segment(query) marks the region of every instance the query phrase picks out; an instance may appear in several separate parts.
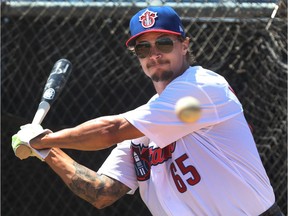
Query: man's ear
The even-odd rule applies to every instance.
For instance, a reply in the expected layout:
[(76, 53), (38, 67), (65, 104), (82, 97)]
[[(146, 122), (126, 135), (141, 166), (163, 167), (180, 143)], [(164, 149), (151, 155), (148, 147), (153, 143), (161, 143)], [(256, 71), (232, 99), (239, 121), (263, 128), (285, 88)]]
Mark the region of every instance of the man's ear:
[(189, 37), (186, 37), (184, 41), (182, 42), (183, 50), (183, 54), (186, 55), (186, 53), (187, 53), (189, 49), (190, 39)]

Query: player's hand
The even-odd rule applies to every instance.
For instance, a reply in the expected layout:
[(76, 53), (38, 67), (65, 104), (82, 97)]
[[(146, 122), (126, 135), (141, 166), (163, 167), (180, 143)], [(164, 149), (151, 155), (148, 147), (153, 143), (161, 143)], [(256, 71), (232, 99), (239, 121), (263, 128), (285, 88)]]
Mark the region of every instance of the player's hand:
[[(27, 124), (20, 127), (21, 130), (16, 134), (12, 136), (12, 147), (15, 154), (17, 156), (21, 159), (24, 159), (28, 157), (35, 156), (41, 160), (43, 161), (46, 158), (50, 151), (49, 149), (41, 150), (37, 150), (31, 147), (29, 143), (33, 138), (35, 138), (40, 135), (43, 134), (51, 133), (51, 131), (47, 129), (44, 130), (41, 125), (37, 124)], [(19, 157), (16, 153), (17, 148), (22, 145), (25, 145), (30, 152), (28, 150), (28, 152), (24, 158)]]

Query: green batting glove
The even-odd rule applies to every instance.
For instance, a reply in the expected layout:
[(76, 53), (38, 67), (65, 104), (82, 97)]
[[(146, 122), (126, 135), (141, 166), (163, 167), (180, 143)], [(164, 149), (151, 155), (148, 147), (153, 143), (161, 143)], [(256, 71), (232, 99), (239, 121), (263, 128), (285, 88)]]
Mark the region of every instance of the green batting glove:
[(51, 132), (50, 130), (46, 129), (44, 130), (41, 125), (37, 124), (28, 124), (20, 127), (21, 130), (16, 134), (12, 136), (12, 147), (15, 154), (19, 159), (26, 159), (26, 158), (35, 156), (41, 160), (43, 161), (46, 158), (50, 151), (50, 149), (38, 150), (35, 149), (30, 146), (29, 142), (34, 138), (42, 134), (46, 134)]

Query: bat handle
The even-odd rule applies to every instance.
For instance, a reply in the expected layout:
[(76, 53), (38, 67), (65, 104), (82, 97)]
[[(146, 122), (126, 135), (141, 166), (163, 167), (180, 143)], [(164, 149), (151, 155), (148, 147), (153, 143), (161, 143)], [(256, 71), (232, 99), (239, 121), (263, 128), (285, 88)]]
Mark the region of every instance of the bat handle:
[(49, 103), (45, 101), (41, 101), (39, 104), (37, 111), (32, 122), (32, 124), (41, 124), (43, 120), (48, 112), (50, 108), (50, 104)]
[[(50, 104), (49, 103), (45, 101), (41, 101), (39, 104), (38, 108), (35, 115), (34, 116), (34, 120), (33, 118), (32, 124), (41, 124), (43, 120), (48, 112), (50, 108)], [(31, 149), (27, 145), (21, 144), (20, 144), (15, 151), (15, 155), (20, 159), (22, 160), (28, 158), (31, 154)]]

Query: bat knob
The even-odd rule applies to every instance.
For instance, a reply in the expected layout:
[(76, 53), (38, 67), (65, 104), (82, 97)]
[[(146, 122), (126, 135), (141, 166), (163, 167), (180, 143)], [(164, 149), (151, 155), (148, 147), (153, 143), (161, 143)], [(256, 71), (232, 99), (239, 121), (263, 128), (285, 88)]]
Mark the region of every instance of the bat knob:
[(20, 144), (22, 145), (19, 145), (15, 152), (15, 154), (18, 158), (22, 160), (28, 158), (30, 156), (31, 156), (32, 151), (30, 147), (24, 144)]

